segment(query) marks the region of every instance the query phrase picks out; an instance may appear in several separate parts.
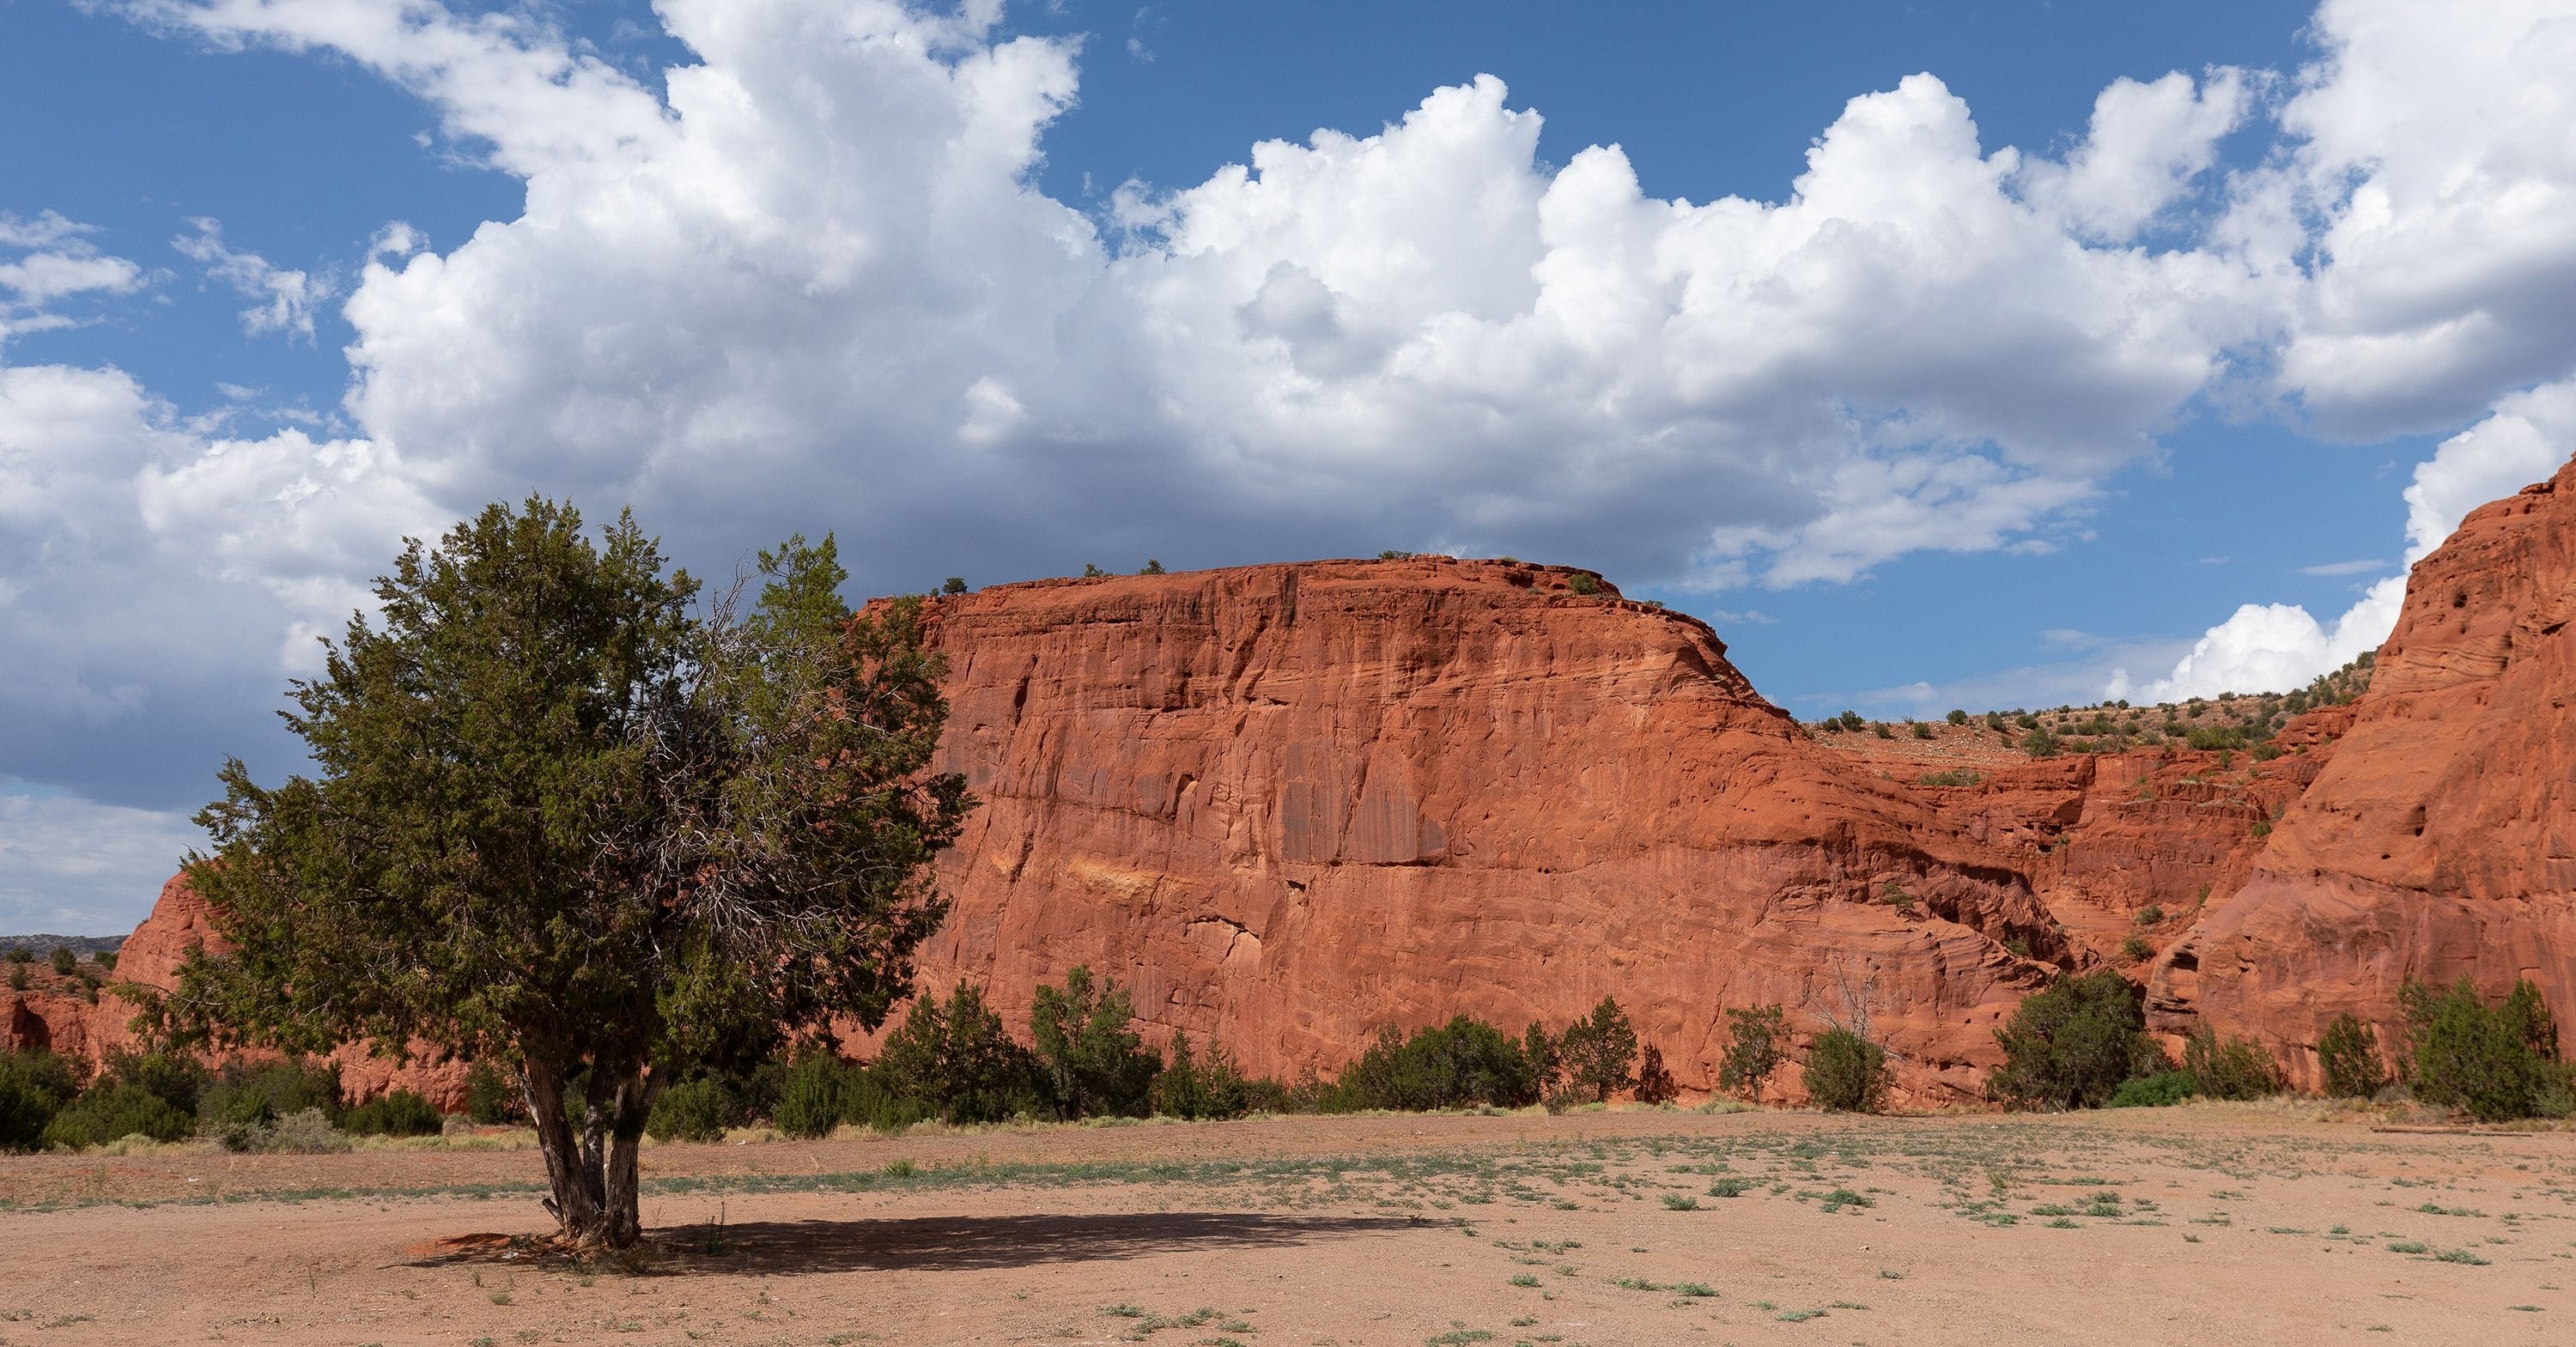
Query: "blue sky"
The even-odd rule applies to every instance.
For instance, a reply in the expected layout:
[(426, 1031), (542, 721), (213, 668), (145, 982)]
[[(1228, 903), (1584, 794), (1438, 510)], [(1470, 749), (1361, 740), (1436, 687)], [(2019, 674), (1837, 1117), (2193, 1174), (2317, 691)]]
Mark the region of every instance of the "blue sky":
[(971, 4), (579, 0), (410, 10), (370, 0), (0, 0), (0, 488), (0, 678), (0, 927), (118, 928), (141, 915), (227, 752), (274, 776), (294, 755), (266, 713), (402, 532), (434, 529), (489, 496), (557, 491), (601, 513), (631, 499), (693, 565), (720, 570), (788, 529), (838, 529), (865, 591), (1141, 564), (1196, 567), (1403, 545), (1597, 564), (1628, 590), (1710, 616), (1759, 688), (1801, 714), (1913, 712), (2290, 683), (2374, 643), (2394, 611), (2390, 580), (2464, 509), (2566, 456), (2570, 259), (2564, 4), (2275, 4)]

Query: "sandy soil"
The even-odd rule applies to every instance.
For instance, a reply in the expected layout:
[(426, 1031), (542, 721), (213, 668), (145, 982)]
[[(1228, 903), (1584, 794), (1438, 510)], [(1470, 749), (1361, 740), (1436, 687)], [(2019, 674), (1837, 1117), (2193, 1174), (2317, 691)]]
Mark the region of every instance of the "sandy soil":
[(2258, 1106), (2202, 1106), (2067, 1119), (1846, 1119), (1794, 1113), (1307, 1119), (652, 1149), (646, 1216), (656, 1233), (642, 1273), (555, 1261), (507, 1239), (548, 1225), (530, 1191), (533, 1153), (396, 1152), (320, 1157), (38, 1157), (0, 1160), (0, 1341), (26, 1345), (211, 1341), (293, 1344), (726, 1343), (1596, 1344), (1659, 1343), (2566, 1343), (2575, 1335), (2576, 1135), (2393, 1135)]

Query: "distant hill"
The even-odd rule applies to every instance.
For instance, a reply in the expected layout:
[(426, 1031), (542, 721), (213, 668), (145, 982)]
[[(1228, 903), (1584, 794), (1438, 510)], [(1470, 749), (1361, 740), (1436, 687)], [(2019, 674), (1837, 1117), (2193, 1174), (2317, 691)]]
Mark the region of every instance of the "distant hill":
[(71, 936), (47, 934), (0, 935), (0, 953), (15, 948), (27, 948), (39, 957), (48, 956), (56, 947), (67, 947), (83, 958), (102, 952), (112, 953), (119, 950), (127, 937), (123, 935), (93, 936)]

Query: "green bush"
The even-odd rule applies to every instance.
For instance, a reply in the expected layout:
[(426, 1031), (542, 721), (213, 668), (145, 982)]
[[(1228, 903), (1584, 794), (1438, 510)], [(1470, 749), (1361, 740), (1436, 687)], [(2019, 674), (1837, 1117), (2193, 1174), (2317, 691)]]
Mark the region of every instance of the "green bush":
[(2093, 1108), (2107, 1104), (2126, 1081), (2156, 1073), (2167, 1065), (2145, 1034), (2139, 989), (2106, 968), (2076, 977), (2060, 976), (2050, 988), (2025, 998), (2006, 1025), (1994, 1032), (2007, 1060), (1989, 1079), (1988, 1095), (2017, 1109)]
[(856, 1072), (827, 1044), (815, 1043), (796, 1054), (787, 1070), (770, 1121), (785, 1135), (807, 1139), (823, 1137), (848, 1118), (851, 1108), (852, 1078)]
[(1591, 596), (1599, 594), (1602, 588), (1597, 578), (1589, 573), (1578, 571), (1569, 575), (1569, 587), (1576, 595)]
[(920, 1101), (928, 1112), (952, 1124), (997, 1122), (1044, 1109), (1039, 1073), (1028, 1051), (1015, 1042), (975, 986), (960, 983), (945, 1003), (926, 995), (914, 1003), (901, 1026), (885, 1040), (877, 1065), (889, 1094)]
[(138, 1134), (156, 1141), (175, 1141), (188, 1136), (195, 1130), (195, 1119), (143, 1084), (132, 1080), (103, 1077), (102, 1081), (55, 1113), (42, 1138), (44, 1146), (76, 1149), (109, 1143)]
[(12, 1051), (0, 1054), (0, 1150), (21, 1151), (38, 1149), (56, 1115), (81, 1092), (78, 1080), (69, 1063), (48, 1051)]
[(933, 1110), (921, 1100), (904, 1095), (889, 1086), (887, 1073), (875, 1067), (859, 1069), (850, 1077), (843, 1120), (887, 1134), (897, 1134), (933, 1115)]
[(435, 1135), (443, 1131), (444, 1117), (424, 1096), (407, 1089), (396, 1089), (368, 1102), (349, 1108), (340, 1121), (340, 1129), (353, 1136), (378, 1135), (396, 1137)]
[(1627, 1017), (1614, 998), (1605, 997), (1588, 1017), (1575, 1021), (1559, 1036), (1557, 1044), (1571, 1090), (1593, 1102), (1606, 1102), (1613, 1093), (1634, 1088), (1638, 1081), (1631, 1069), (1638, 1055), (1638, 1039)]
[(2046, 729), (2033, 726), (2022, 740), (2022, 749), (2034, 758), (2052, 757), (2058, 753), (2060, 745), (2057, 736)]
[(2325, 1094), (2332, 1098), (2370, 1098), (2388, 1083), (2374, 1030), (2350, 1012), (2343, 1012), (2327, 1025), (2320, 1035), (2317, 1050)]
[(2132, 932), (2123, 939), (2121, 953), (2132, 962), (2141, 963), (2151, 960), (2155, 953), (2154, 946), (2141, 934)]
[(73, 973), (78, 963), (78, 955), (68, 947), (58, 946), (51, 951), (50, 961), (53, 971), (59, 975), (68, 976)]
[(655, 1140), (704, 1142), (721, 1140), (738, 1115), (739, 1107), (733, 1092), (721, 1081), (708, 1076), (676, 1082), (662, 1089), (647, 1118), (646, 1132)]
[(1541, 1083), (1522, 1044), (1483, 1021), (1461, 1013), (1446, 1024), (1421, 1028), (1406, 1037), (1391, 1026), (1382, 1029), (1376, 1041), (1344, 1072), (1324, 1103), (1332, 1112), (1371, 1109), (1420, 1111), (1488, 1105), (1506, 1107), (1532, 1102), (1540, 1095)]
[(2131, 1079), (2122, 1083), (2105, 1105), (2112, 1108), (2174, 1106), (2198, 1094), (2197, 1084), (2190, 1072), (2177, 1069)]
[(1787, 1057), (1788, 1045), (1784, 1008), (1776, 1002), (1744, 1009), (1731, 1009), (1726, 1012), (1730, 1027), (1730, 1041), (1720, 1064), (1719, 1083), (1721, 1090), (1752, 1100)]
[(1954, 726), (1962, 726), (1968, 723), (1970, 718), (1967, 712), (1962, 709), (1953, 709), (1947, 713), (1946, 719), (1948, 723)]
[(1067, 972), (1064, 988), (1038, 985), (1031, 1017), (1033, 1053), (1057, 1117), (1070, 1119), (1093, 1116), (1142, 1116), (1149, 1110), (1155, 1075), (1163, 1068), (1160, 1057), (1144, 1045), (1133, 1027), (1134, 1015), (1129, 994), (1112, 979), (1095, 983), (1087, 966), (1077, 965)]
[(2520, 979), (2500, 1007), (2487, 1007), (2473, 984), (2464, 978), (2449, 991), (2438, 995), (2412, 981), (2401, 988), (2401, 1003), (2408, 1021), (2414, 1056), (2413, 1090), (2418, 1098), (2438, 1106), (2461, 1109), (2484, 1122), (2563, 1113), (2570, 1102), (2567, 1070), (2559, 1061), (2555, 1026), (2535, 984)]
[(475, 1124), (494, 1125), (525, 1120), (526, 1113), (523, 1093), (507, 1071), (488, 1061), (479, 1061), (470, 1066), (466, 1081), (466, 1115)]
[(2214, 1028), (2204, 1023), (2196, 1028), (2185, 1042), (2183, 1069), (2193, 1077), (2199, 1095), (2219, 1100), (2249, 1100), (2281, 1094), (2287, 1088), (2277, 1064), (2261, 1047), (2242, 1039), (2221, 1039)]
[(259, 1126), (311, 1108), (337, 1123), (344, 1111), (337, 1065), (284, 1060), (258, 1064), (234, 1064), (227, 1067), (197, 1096), (193, 1111), (211, 1133), (229, 1124)]
[(28, 947), (21, 945), (13, 945), (6, 952), (6, 960), (14, 965), (23, 965), (32, 961), (33, 951)]
[(1850, 1028), (1835, 1026), (1818, 1035), (1810, 1045), (1808, 1060), (1804, 1068), (1802, 1084), (1812, 1103), (1830, 1110), (1875, 1113), (1883, 1106), (1891, 1072), (1885, 1048)]
[(1254, 1091), (1230, 1053), (1220, 1044), (1210, 1041), (1203, 1056), (1195, 1050), (1187, 1034), (1176, 1034), (1169, 1062), (1152, 1080), (1152, 1111), (1159, 1115), (1189, 1120), (1227, 1119), (1241, 1116), (1252, 1107)]

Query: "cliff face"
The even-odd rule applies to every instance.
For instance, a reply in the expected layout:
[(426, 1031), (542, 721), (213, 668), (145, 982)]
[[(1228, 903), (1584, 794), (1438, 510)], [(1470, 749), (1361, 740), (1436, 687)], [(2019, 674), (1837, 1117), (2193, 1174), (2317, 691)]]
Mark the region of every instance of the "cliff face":
[(2399, 625), (2379, 654), (2371, 691), (2350, 709), (2350, 726), (2324, 770), (2289, 809), (2244, 885), (2175, 950), (2155, 982), (2154, 1010), (2170, 1026), (2196, 1013), (2223, 1030), (2266, 1040), (2313, 1085), (2315, 1035), (2326, 1021), (2347, 1009), (2379, 1025), (2383, 1043), (2392, 1039), (2396, 991), (2406, 978), (2444, 984), (2466, 974), (2496, 996), (2520, 976), (2537, 981), (2562, 1025), (2576, 1015), (2576, 722), (2568, 707), (2576, 686), (2576, 463), (2549, 480), (2475, 511), (2440, 549), (2414, 567)]
[(1534, 1017), (1558, 1025), (1615, 994), (1688, 1088), (1712, 1084), (1729, 1008), (1779, 1000), (1811, 1026), (1867, 981), (1874, 1021), (1900, 1051), (1902, 1087), (1922, 1099), (1971, 1094), (1995, 1055), (1990, 1029), (2047, 970), (2004, 951), (2009, 938), (2046, 959), (2064, 945), (2020, 874), (1986, 862), (1913, 791), (1826, 755), (1727, 662), (1722, 643), (1697, 620), (1577, 589), (1577, 572), (1425, 557), (1005, 586), (935, 603), (930, 630), (951, 661), (947, 767), (965, 773), (982, 804), (942, 873), (955, 910), (920, 960), (926, 989), (977, 980), (1012, 1017), (1026, 1012), (1034, 985), (1083, 962), (1128, 984), (1150, 1025), (1223, 1040), (1256, 1072), (1339, 1069), (1385, 1023), (1411, 1027), (1464, 1010), (1513, 1028)]
[[(115, 1052), (137, 1046), (130, 1024), (140, 1007), (105, 988), (94, 1002), (64, 986), (32, 987), (26, 992), (0, 992), (0, 1049), (42, 1049), (95, 1066)], [(122, 945), (109, 988), (125, 983), (165, 991), (176, 987), (178, 971), (192, 946), (218, 946), (207, 906), (181, 874), (166, 882), (149, 916)], [(446, 1112), (461, 1111), (465, 1101), (466, 1063), (425, 1055), (403, 1064), (371, 1053), (365, 1044), (348, 1044), (332, 1052), (331, 1060), (340, 1067), (343, 1092), (357, 1103), (398, 1088), (416, 1091)]]

